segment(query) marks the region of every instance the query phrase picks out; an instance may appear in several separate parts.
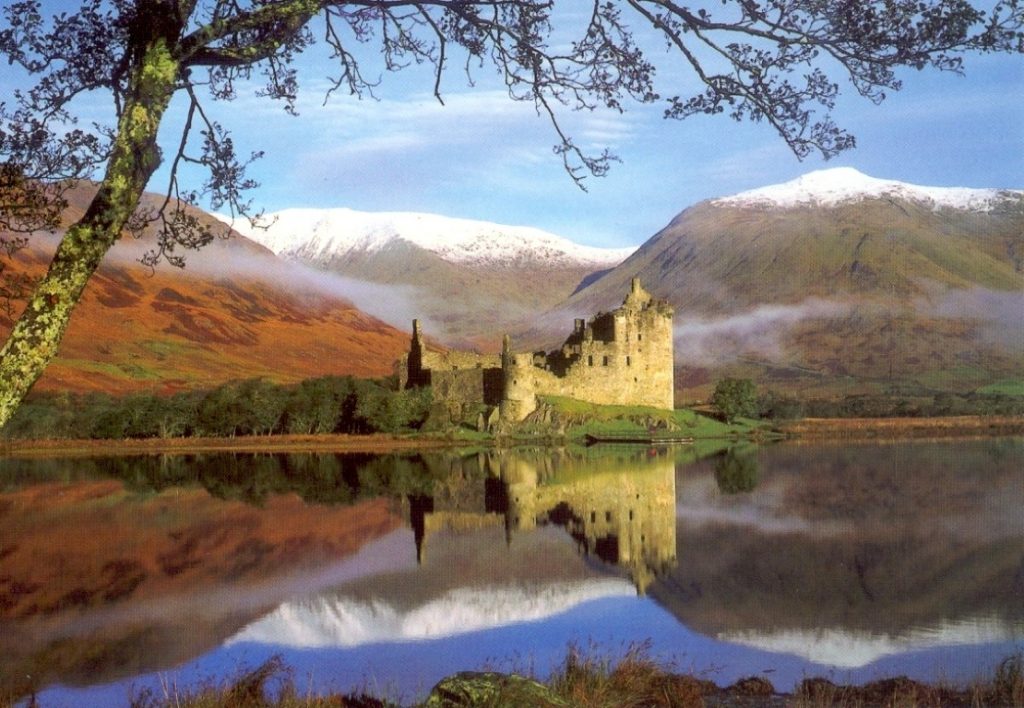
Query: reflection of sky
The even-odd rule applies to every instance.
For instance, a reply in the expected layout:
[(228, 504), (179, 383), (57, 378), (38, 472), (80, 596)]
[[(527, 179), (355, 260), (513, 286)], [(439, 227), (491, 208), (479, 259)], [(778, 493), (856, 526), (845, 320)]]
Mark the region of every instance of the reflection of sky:
[[(562, 661), (569, 642), (600, 655), (620, 656), (631, 644), (650, 637), (651, 657), (671, 663), (676, 670), (693, 673), (725, 685), (747, 675), (765, 675), (779, 690), (788, 690), (806, 676), (826, 676), (838, 681), (859, 683), (903, 673), (922, 680), (969, 681), (1007, 656), (1024, 648), (1022, 638), (971, 645), (936, 646), (883, 658), (854, 670), (839, 670), (788, 653), (783, 654), (706, 637), (684, 627), (650, 598), (634, 597), (606, 598), (585, 602), (544, 621), (518, 623), (455, 636), (412, 642), (387, 642), (344, 648), (296, 649), (280, 643), (237, 643), (217, 649), (178, 669), (133, 680), (136, 692), (146, 685), (159, 692), (162, 680), (183, 688), (213, 677), (230, 677), (279, 653), (292, 669), (300, 689), (349, 691), (355, 687), (410, 701), (426, 693), (437, 680), (456, 671), (483, 667), (524, 671), (534, 667), (541, 678)], [(41, 694), (42, 706), (70, 704), (91, 705), (124, 703), (130, 682), (86, 689), (52, 689)]]
[(286, 603), (227, 640), (226, 644), (251, 642), (282, 645), (300, 648), (323, 647), (348, 647), (381, 642), (442, 638), (520, 622), (542, 620), (565, 611), (584, 602), (600, 598), (636, 595), (633, 584), (621, 578), (600, 578), (580, 581), (528, 586), (455, 588), (404, 613), (383, 599), (361, 601), (343, 596), (323, 596), (310, 600)]
[[(534, 670), (542, 677), (563, 660), (569, 642), (614, 656), (623, 653), (631, 643), (649, 640), (651, 657), (724, 685), (747, 675), (764, 675), (783, 691), (807, 676), (826, 676), (836, 681), (860, 683), (901, 673), (921, 680), (966, 683), (985, 675), (1005, 657), (1024, 650), (1024, 627), (1019, 614), (971, 614), (960, 605), (928, 613), (924, 626), (898, 631), (892, 618), (881, 618), (875, 633), (840, 626), (803, 630), (778, 622), (784, 608), (772, 607), (772, 593), (753, 584), (739, 588), (740, 596), (755, 600), (740, 606), (715, 593), (712, 574), (730, 574), (729, 562), (743, 560), (744, 544), (733, 559), (720, 528), (739, 527), (752, 548), (777, 533), (806, 538), (843, 535), (852, 521), (840, 515), (827, 516), (812, 498), (806, 512), (785, 503), (787, 490), (807, 483), (802, 473), (777, 471), (768, 457), (779, 456), (788, 464), (795, 452), (782, 447), (762, 453), (761, 484), (751, 495), (719, 496), (710, 470), (687, 470), (677, 488), (680, 541), (708, 538), (706, 577), (700, 575), (702, 558), (680, 552), (679, 569), (691, 569), (703, 584), (703, 597), (676, 598), (686, 625), (651, 598), (636, 597), (627, 581), (573, 555), (571, 539), (558, 527), (519, 533), (510, 548), (499, 529), (430, 537), (426, 565), (417, 567), (411, 531), (397, 531), (316, 577), (278, 591), (278, 608), (252, 622), (222, 646), (176, 669), (89, 689), (54, 688), (42, 693), (43, 705), (125, 704), (130, 685), (151, 687), (159, 694), (163, 682), (183, 689), (209, 679), (221, 681), (278, 653), (292, 669), (299, 689), (321, 691), (360, 688), (408, 701), (423, 695), (437, 680), (456, 671), (487, 667), (503, 670)], [(900, 461), (899, 469), (877, 478), (903, 480), (903, 509), (913, 509), (912, 520), (939, 539), (993, 538), (1019, 544), (1020, 521), (1008, 524), (994, 498), (1017, 504), (1018, 457), (993, 459), (984, 472), (991, 489), (976, 484), (969, 469), (942, 470), (931, 464), (909, 471), (902, 451), (889, 448), (884, 454)], [(871, 532), (874, 544), (888, 525), (905, 523), (904, 515), (889, 513), (883, 499), (870, 519), (852, 525)], [(929, 507), (934, 480), (942, 499), (961, 499), (958, 514), (975, 518), (970, 535), (950, 520), (950, 511)], [(714, 627), (716, 611), (754, 619), (725, 630)], [(544, 565), (560, 567), (565, 577), (550, 578), (539, 573)], [(834, 469), (835, 480), (857, 477), (850, 469)], [(788, 611), (793, 617), (807, 609), (795, 599)], [(970, 445), (959, 445), (958, 455), (973, 460)], [(877, 605), (862, 602), (861, 611), (876, 612)], [(707, 621), (706, 635), (690, 629)], [(858, 453), (858, 464), (878, 463)], [(956, 577), (943, 575), (942, 583), (958, 583)], [(930, 484), (907, 485), (916, 476)], [(776, 588), (779, 603), (789, 596)], [(874, 508), (857, 498), (857, 508)], [(921, 451), (942, 449), (928, 444)]]

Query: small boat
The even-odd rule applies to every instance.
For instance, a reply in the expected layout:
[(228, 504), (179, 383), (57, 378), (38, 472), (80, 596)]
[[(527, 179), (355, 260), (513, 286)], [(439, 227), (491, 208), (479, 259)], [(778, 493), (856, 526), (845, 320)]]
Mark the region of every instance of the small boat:
[(586, 433), (585, 438), (588, 445), (595, 444), (642, 444), (646, 445), (657, 444), (690, 444), (694, 443), (694, 438), (673, 433), (619, 433), (597, 434)]

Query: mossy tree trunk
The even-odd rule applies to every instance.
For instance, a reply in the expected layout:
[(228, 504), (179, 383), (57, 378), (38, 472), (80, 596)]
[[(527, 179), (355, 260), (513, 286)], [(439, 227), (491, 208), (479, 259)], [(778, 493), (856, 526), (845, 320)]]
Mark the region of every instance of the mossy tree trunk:
[(67, 230), (58, 247), (47, 273), (38, 284), (0, 353), (0, 429), (4, 426), (57, 352), (73, 311), (88, 281), (131, 217), (150, 178), (161, 162), (157, 136), (160, 122), (178, 83), (180, 67), (171, 50), (175, 29), (166, 23), (149, 23), (149, 37), (138, 38), (135, 55), (131, 57), (128, 96), (123, 108), (106, 172), (96, 195), (81, 220)]

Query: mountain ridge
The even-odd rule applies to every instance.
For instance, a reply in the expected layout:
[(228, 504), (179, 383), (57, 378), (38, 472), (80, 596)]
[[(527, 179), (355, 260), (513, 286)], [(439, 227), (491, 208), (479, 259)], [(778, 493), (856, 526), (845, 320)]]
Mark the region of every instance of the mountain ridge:
[(934, 187), (872, 177), (850, 167), (837, 167), (810, 172), (787, 182), (770, 185), (710, 200), (713, 205), (730, 206), (794, 207), (803, 205), (834, 206), (845, 203), (889, 197), (931, 205), (935, 210), (944, 208), (966, 211), (990, 211), (1003, 203), (1024, 198), (1024, 190), (990, 188)]
[[(904, 383), (929, 389), (967, 391), (1002, 379), (1018, 379), (1024, 367), (1024, 313), (1024, 287), (1024, 190), (978, 190), (936, 208), (937, 201), (914, 196), (934, 192), (889, 181), (870, 178), (843, 181), (851, 172), (843, 170), (801, 182), (753, 191), (773, 197), (769, 204), (744, 197), (706, 200), (683, 210), (625, 261), (513, 335), (519, 347), (548, 348), (561, 342), (571, 318), (616, 306), (632, 277), (639, 277), (647, 290), (676, 307), (676, 391), (682, 401), (706, 398), (715, 379), (728, 375), (748, 376), (767, 386), (804, 396), (831, 396), (885, 391)], [(834, 203), (820, 203), (829, 194)]]
[[(558, 304), (596, 274), (616, 265), (635, 249), (604, 249), (584, 246), (542, 230), (411, 212), (361, 212), (343, 209), (289, 209), (268, 216), (266, 230), (247, 223), (233, 224), (287, 261), (299, 263), (329, 273), (409, 293), (410, 317), (423, 320), (427, 333), (450, 346), (485, 349), (498, 346), (503, 333), (516, 327), (523, 321)], [(356, 304), (372, 312), (373, 302), (356, 300)]]
[(635, 250), (631, 247), (610, 249), (582, 245), (535, 227), (501, 225), (497, 223), (416, 212), (367, 212), (344, 208), (291, 208), (267, 214), (256, 227), (246, 222), (232, 224), (235, 229), (279, 255), (316, 260), (343, 257), (350, 252), (372, 252), (386, 249), (394, 241), (405, 241), (431, 252), (451, 263), (481, 265), (520, 265), (529, 262), (553, 266), (584, 265), (599, 267), (615, 265)]

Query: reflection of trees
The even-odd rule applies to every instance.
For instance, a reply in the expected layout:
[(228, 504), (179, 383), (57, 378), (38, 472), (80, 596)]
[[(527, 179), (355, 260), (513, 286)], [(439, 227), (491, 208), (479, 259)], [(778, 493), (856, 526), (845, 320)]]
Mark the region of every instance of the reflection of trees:
[[(84, 458), (75, 462), (74, 479), (113, 478), (123, 481), (128, 489), (137, 492), (156, 492), (175, 487), (203, 487), (214, 497), (260, 505), (271, 495), (292, 493), (309, 502), (327, 504), (347, 504), (363, 498), (382, 497), (398, 498), (431, 490), (435, 481), (448, 472), (446, 468), (430, 463), (418, 455), (375, 455), (359, 453), (329, 454), (202, 453), (191, 455), (163, 455)], [(2, 462), (5, 478), (26, 483), (56, 478), (67, 479), (67, 462), (63, 460), (22, 462), (12, 460)]]
[(757, 487), (758, 477), (758, 469), (756, 455), (752, 452), (741, 452), (734, 448), (730, 448), (717, 458), (715, 464), (715, 478), (719, 491), (724, 494), (734, 494), (753, 491)]
[[(401, 500), (407, 520), (413, 527), (420, 556), (428, 535), (444, 529), (463, 530), (503, 524), (510, 543), (514, 534), (548, 523), (563, 526), (576, 540), (580, 553), (626, 568), (641, 592), (654, 576), (675, 562), (675, 497), (673, 460), (668, 454), (626, 449), (601, 453), (590, 450), (577, 454), (542, 452), (533, 453), (491, 452), (470, 454), (446, 453), (414, 455), (217, 453), (87, 458), (76, 462), (76, 476), (119, 478), (131, 491), (147, 493), (178, 487), (202, 487), (214, 497), (261, 505), (274, 495), (295, 494), (310, 503), (349, 504), (364, 498), (383, 497)], [(38, 463), (36, 476), (45, 478), (57, 475), (64, 462)], [(33, 472), (22, 470), (18, 474), (28, 482)]]

